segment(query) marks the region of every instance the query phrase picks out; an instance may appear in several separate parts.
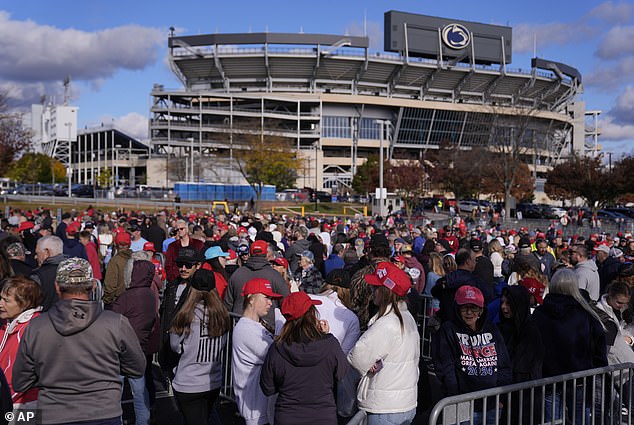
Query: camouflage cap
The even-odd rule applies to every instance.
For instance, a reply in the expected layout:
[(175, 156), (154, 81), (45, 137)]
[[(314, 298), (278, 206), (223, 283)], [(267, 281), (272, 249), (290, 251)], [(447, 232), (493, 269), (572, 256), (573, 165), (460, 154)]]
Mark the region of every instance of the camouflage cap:
[(6, 249), (7, 254), (10, 258), (14, 258), (18, 257), (25, 256), (27, 251), (23, 243), (21, 242), (14, 242), (9, 245)]
[(56, 281), (63, 284), (81, 284), (93, 280), (93, 273), (89, 262), (81, 258), (75, 257), (73, 258), (65, 259), (58, 266), (56, 274)]

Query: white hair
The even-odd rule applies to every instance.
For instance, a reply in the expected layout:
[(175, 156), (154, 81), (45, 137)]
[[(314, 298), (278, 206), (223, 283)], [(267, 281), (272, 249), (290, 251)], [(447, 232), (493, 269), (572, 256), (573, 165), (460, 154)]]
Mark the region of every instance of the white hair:
[(38, 250), (48, 249), (51, 256), (54, 256), (58, 255), (63, 254), (63, 241), (58, 237), (53, 235), (49, 235), (38, 239), (36, 246)]

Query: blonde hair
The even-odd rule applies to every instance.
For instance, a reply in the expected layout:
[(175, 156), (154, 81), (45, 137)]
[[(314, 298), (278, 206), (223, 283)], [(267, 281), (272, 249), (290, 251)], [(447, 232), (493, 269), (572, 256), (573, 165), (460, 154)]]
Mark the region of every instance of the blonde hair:
[(498, 252), (499, 254), (503, 254), (503, 248), (501, 244), (498, 239), (493, 239), (489, 244), (489, 254), (491, 254), (493, 252)]
[(446, 274), (443, 264), (443, 260), (442, 256), (438, 253), (433, 251), (430, 255), (429, 262), (431, 270), (432, 271), (436, 274), (442, 277)]

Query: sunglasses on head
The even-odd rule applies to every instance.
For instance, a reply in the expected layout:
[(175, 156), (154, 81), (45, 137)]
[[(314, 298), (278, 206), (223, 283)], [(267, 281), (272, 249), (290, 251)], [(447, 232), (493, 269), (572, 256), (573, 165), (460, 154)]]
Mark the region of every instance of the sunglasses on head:
[(193, 267), (194, 265), (194, 263), (190, 262), (176, 262), (176, 264), (179, 269), (183, 267), (188, 268), (188, 269)]

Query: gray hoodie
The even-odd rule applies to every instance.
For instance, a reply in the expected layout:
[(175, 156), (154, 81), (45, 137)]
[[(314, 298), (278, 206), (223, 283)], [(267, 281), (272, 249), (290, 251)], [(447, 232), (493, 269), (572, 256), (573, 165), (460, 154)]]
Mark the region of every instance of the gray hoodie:
[(590, 298), (594, 301), (598, 301), (600, 296), (600, 280), (596, 264), (593, 260), (590, 259), (576, 264), (574, 270), (577, 277), (579, 289), (583, 289), (587, 291)]
[(121, 416), (122, 412), (120, 401), (122, 388), (120, 375), (139, 377), (143, 375), (146, 362), (137, 338), (127, 319), (118, 313), (103, 310), (98, 302), (71, 299), (59, 301), (47, 312), (32, 320), (21, 341), (13, 371), (12, 383), (15, 391), (23, 392), (32, 387), (39, 387), (38, 409), (42, 409), (42, 424), (54, 424), (113, 418)]

